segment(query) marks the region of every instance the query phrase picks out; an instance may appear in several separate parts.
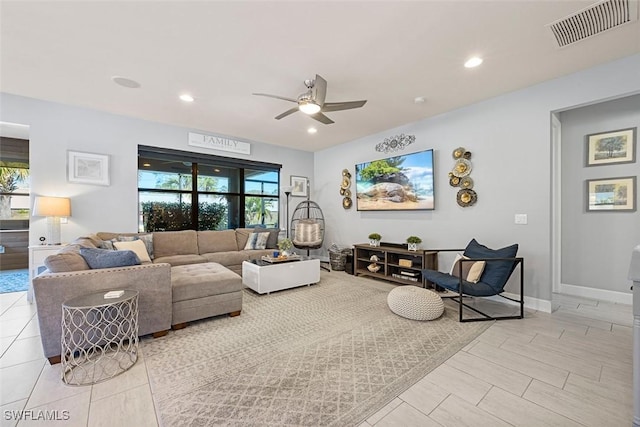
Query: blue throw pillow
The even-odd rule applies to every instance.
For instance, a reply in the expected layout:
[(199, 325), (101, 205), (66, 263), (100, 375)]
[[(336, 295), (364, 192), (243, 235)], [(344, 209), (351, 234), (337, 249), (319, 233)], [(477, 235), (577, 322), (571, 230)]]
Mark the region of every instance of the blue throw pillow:
[(91, 269), (97, 269), (138, 265), (139, 265), (140, 261), (134, 252), (129, 250), (112, 250), (92, 248), (81, 248), (80, 253)]
[[(512, 261), (488, 261), (480, 280), (485, 283), (490, 285), (497, 290), (501, 290), (506, 283), (516, 264)], [(474, 238), (468, 245), (464, 252), (464, 256), (472, 259), (477, 258), (512, 258), (516, 256), (518, 249), (518, 244), (513, 245), (499, 249), (491, 249), (478, 243)]]

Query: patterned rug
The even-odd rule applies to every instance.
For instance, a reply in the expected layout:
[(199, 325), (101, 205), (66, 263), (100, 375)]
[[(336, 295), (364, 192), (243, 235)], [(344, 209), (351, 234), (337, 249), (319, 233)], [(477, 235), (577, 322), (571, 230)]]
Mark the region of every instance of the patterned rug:
[(404, 319), (392, 313), (386, 303), (387, 294), (394, 286), (383, 282), (351, 276), (341, 272), (323, 273), (319, 284), (263, 295), (245, 289), (242, 315), (238, 317), (223, 316), (194, 323), (185, 329), (172, 332), (161, 339), (142, 339), (141, 344), (158, 413), (164, 426), (211, 425), (253, 426), (346, 426), (359, 424), (462, 348), (490, 326), (490, 322), (458, 323), (455, 308), (446, 307), (444, 316), (434, 321), (423, 322)]
[(28, 269), (23, 269), (19, 270), (9, 270), (0, 272), (0, 293), (4, 293), (26, 291), (29, 285)]

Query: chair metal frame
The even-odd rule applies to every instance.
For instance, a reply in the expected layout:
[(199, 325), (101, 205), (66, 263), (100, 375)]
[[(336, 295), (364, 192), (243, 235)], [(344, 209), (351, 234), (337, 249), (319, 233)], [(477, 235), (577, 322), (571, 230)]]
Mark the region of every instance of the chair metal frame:
[[(463, 322), (520, 319), (524, 318), (524, 258), (520, 257), (515, 257), (511, 258), (478, 258), (460, 259), (458, 265), (458, 296), (447, 297), (459, 303), (459, 321)], [(510, 273), (505, 282), (506, 283), (512, 275), (516, 268), (520, 267), (519, 281), (520, 283), (520, 298), (516, 299), (502, 295), (504, 291), (490, 295), (478, 295), (466, 294), (462, 292), (463, 288), (462, 267), (464, 262), (476, 262), (483, 261), (487, 262), (498, 261), (513, 261), (514, 265)], [(520, 308), (518, 315), (498, 316), (492, 316), (478, 309), (467, 304), (463, 300), (464, 297), (487, 298), (493, 296), (498, 296), (518, 304)], [(467, 308), (481, 315), (482, 317), (463, 318), (463, 308)], [(463, 252), (465, 249), (438, 249), (437, 252)], [(431, 281), (437, 287), (443, 288), (453, 292), (455, 291)]]

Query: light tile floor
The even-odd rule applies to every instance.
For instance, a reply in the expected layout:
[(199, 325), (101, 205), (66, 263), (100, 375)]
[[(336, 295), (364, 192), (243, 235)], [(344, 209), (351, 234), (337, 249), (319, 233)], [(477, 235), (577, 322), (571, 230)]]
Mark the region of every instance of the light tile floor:
[[(491, 426), (624, 426), (632, 424), (632, 306), (556, 294), (553, 299), (559, 307), (554, 313), (528, 312), (525, 319), (497, 322), (471, 343), (364, 422), (361, 427), (406, 426)], [(92, 386), (72, 387), (64, 385), (60, 379), (60, 365), (50, 366), (43, 356), (39, 340), (35, 307), (27, 302), (25, 292), (0, 294), (0, 426), (53, 425), (76, 426), (158, 426), (143, 355), (133, 368), (112, 380)], [(45, 414), (58, 417), (60, 421), (17, 420), (15, 416), (22, 409), (33, 418)]]

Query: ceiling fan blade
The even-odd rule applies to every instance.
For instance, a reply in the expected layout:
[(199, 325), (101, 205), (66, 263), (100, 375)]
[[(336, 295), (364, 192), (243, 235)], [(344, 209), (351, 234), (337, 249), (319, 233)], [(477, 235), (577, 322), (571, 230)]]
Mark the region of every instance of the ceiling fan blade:
[(322, 107), (325, 102), (326, 97), (327, 85), (326, 80), (319, 75), (316, 74), (316, 76), (313, 91), (313, 99), (316, 103)]
[(325, 103), (322, 107), (322, 112), (328, 112), (345, 110), (359, 108), (363, 106), (368, 101), (363, 100), (361, 101), (339, 102), (333, 102)]
[(295, 107), (291, 109), (286, 111), (275, 117), (275, 119), (279, 120), (300, 110), (299, 109), (298, 107)]
[(253, 95), (274, 98), (283, 100), (297, 103), (298, 102), (297, 99), (296, 99), (285, 97), (275, 95), (260, 93), (253, 93)]
[(331, 124), (335, 123), (335, 122), (320, 112), (309, 116), (312, 118), (324, 124)]

